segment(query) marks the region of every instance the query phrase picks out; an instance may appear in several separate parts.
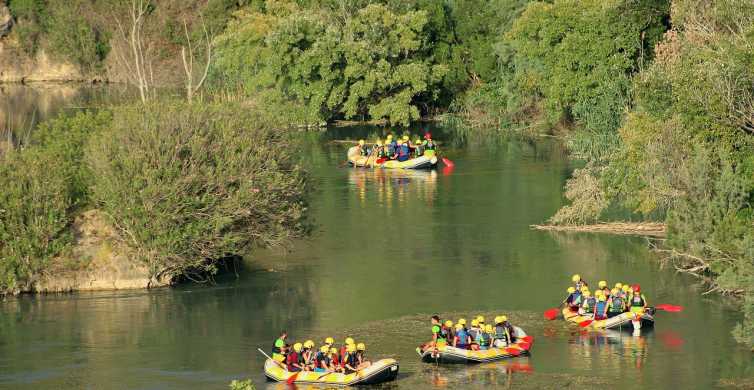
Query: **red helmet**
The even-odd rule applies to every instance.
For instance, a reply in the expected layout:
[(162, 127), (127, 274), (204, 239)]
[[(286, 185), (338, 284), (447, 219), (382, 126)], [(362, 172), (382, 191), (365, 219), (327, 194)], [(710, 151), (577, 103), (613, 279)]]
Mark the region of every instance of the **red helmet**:
[(424, 137), (425, 141), (426, 140), (432, 139), (430, 138), (432, 137), (430, 132), (425, 132)]
[(632, 286), (633, 291), (636, 292), (640, 292), (641, 288), (639, 284), (636, 284)]

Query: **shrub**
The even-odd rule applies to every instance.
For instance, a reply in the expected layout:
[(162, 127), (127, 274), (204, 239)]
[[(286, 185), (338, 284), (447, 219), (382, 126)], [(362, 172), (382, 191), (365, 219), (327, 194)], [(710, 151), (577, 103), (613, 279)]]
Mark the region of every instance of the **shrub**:
[(91, 193), (98, 206), (108, 213), (148, 264), (155, 277), (214, 273), (216, 260), (232, 254), (243, 254), (249, 247), (280, 245), (303, 230), (305, 177), (295, 161), (297, 150), (286, 131), (273, 128), (265, 119), (243, 107), (229, 104), (208, 104), (160, 103), (159, 106), (131, 106), (116, 110), (112, 126), (89, 143), (86, 158), (95, 178)]
[(72, 241), (67, 228), (77, 208), (86, 202), (86, 173), (82, 164), (82, 146), (89, 135), (109, 120), (108, 114), (83, 113), (69, 118), (61, 117), (42, 124), (32, 139), (32, 144), (18, 151), (10, 153), (0, 165), (0, 225), (0, 292), (17, 291), (31, 283), (51, 258), (63, 251)]

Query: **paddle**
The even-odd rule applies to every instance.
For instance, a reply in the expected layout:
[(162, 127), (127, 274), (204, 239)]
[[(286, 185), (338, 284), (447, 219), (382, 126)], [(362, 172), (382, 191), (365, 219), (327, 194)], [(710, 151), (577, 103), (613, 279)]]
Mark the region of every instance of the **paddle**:
[(548, 320), (553, 320), (557, 318), (557, 317), (560, 313), (560, 309), (567, 300), (569, 298), (566, 298), (566, 299), (562, 301), (558, 307), (554, 308), (547, 309), (544, 313), (544, 318)]
[(670, 312), (680, 312), (684, 309), (682, 308), (684, 307), (675, 305), (667, 304), (659, 304), (655, 306), (655, 310), (660, 310)]
[(450, 160), (444, 157), (442, 157), (442, 160), (444, 164), (448, 167), (454, 167), (454, 163)]
[(296, 372), (290, 377), (286, 380), (286, 383), (290, 385), (294, 383), (297, 378), (298, 374), (299, 376), (300, 371), (299, 371), (297, 372)]
[(595, 320), (591, 319), (590, 320), (586, 320), (579, 323), (578, 325), (583, 328), (587, 327)]
[[(282, 368), (287, 370), (287, 368), (281, 363), (273, 359), (263, 351), (259, 348), (257, 350), (268, 359), (272, 361)], [(287, 379), (286, 382), (288, 384), (293, 384), (295, 381), (297, 377), (300, 372), (296, 372), (296, 373)]]

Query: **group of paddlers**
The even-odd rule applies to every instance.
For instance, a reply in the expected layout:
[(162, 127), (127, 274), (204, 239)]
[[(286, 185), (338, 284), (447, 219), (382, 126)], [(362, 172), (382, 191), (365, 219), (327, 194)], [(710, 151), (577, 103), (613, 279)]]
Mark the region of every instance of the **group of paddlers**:
[(461, 349), (478, 350), (485, 350), (491, 348), (503, 348), (516, 341), (515, 331), (505, 315), (501, 315), (494, 318), (493, 324), (486, 324), (483, 316), (476, 316), (468, 325), (465, 318), (460, 318), (455, 324), (450, 320), (443, 321), (435, 314), (431, 319), (432, 341), (421, 346), (419, 353), (431, 349), (436, 349), (443, 346), (450, 346)]
[(319, 349), (315, 348), (315, 341), (309, 340), (302, 343), (298, 342), (291, 346), (287, 342), (287, 332), (283, 331), (273, 344), (272, 353), (272, 359), (278, 362), (291, 372), (308, 371), (327, 373), (327, 372), (350, 373), (369, 367), (372, 363), (365, 359), (366, 347), (364, 343), (356, 343), (353, 338), (347, 337), (341, 347), (337, 349), (333, 337), (327, 337)]
[(620, 315), (625, 312), (643, 313), (648, 305), (647, 299), (641, 292), (641, 288), (639, 284), (630, 285), (627, 283), (616, 283), (611, 289), (606, 281), (599, 281), (597, 289), (592, 293), (589, 288), (587, 283), (577, 274), (572, 277), (573, 286), (568, 287), (567, 292), (569, 294), (564, 302), (573, 312), (577, 312), (582, 315), (589, 315), (593, 316), (595, 320), (605, 319)]
[(379, 159), (405, 161), (410, 159), (428, 155), (433, 155), (436, 150), (436, 145), (432, 138), (431, 133), (425, 132), (423, 140), (418, 138), (412, 143), (410, 135), (404, 135), (400, 137), (393, 138), (393, 134), (388, 134), (384, 142), (380, 139), (376, 140), (372, 145), (368, 145), (364, 139), (358, 141), (360, 155)]

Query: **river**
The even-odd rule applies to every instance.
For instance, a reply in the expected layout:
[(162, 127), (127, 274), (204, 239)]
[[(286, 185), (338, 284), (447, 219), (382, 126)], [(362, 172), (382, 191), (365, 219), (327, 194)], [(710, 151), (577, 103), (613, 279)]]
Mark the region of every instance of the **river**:
[[(311, 237), (292, 244), (290, 251), (264, 250), (250, 255), (236, 277), (232, 272), (219, 278), (214, 285), (189, 285), (153, 290), (10, 297), (0, 301), (0, 388), (17, 389), (224, 389), (232, 379), (251, 378), (259, 389), (287, 387), (265, 382), (258, 347), (268, 350), (277, 332), (285, 328), (295, 340), (332, 336), (341, 342), (348, 334), (367, 344), (370, 358), (393, 357), (401, 362), (399, 379), (383, 388), (418, 389), (452, 388), (485, 389), (495, 385), (522, 388), (708, 388), (733, 383), (753, 384), (754, 355), (731, 339), (731, 329), (742, 317), (733, 304), (714, 294), (702, 296), (703, 288), (692, 278), (661, 267), (643, 239), (599, 234), (552, 233), (531, 230), (528, 225), (543, 222), (563, 204), (562, 187), (573, 167), (561, 145), (552, 139), (533, 142), (486, 136), (468, 136), (463, 143), (452, 133), (434, 125), (431, 129), (457, 167), (453, 171), (411, 172), (372, 171), (342, 167), (346, 146), (330, 141), (378, 134), (376, 128), (361, 126), (302, 132), (305, 142), (304, 159), (315, 184), (310, 206), (314, 227)], [(546, 322), (541, 312), (560, 303), (573, 273), (579, 273), (593, 284), (600, 280), (640, 283), (650, 302), (683, 305), (683, 313), (658, 313), (656, 327), (641, 334), (581, 331), (560, 321)], [(429, 337), (429, 315), (437, 313), (446, 318), (505, 315), (535, 338), (531, 357), (478, 366), (439, 367), (419, 362), (414, 348)], [(78, 104), (64, 99), (61, 107)]]

